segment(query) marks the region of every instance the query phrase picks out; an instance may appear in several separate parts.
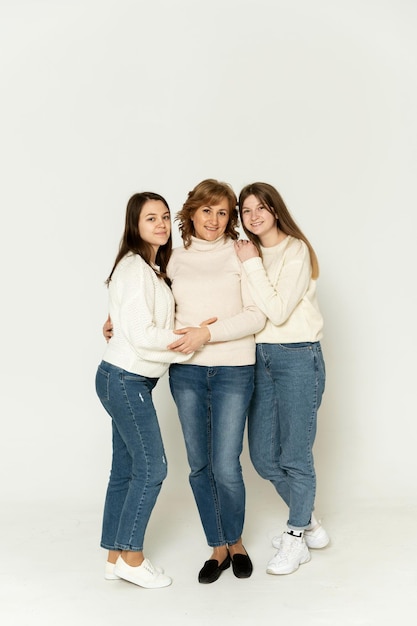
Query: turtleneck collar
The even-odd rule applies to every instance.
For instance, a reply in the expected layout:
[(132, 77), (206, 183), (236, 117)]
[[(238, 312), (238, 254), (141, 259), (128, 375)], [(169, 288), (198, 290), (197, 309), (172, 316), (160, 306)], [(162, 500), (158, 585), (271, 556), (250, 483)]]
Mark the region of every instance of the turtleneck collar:
[(217, 239), (213, 241), (208, 241), (192, 236), (191, 239), (191, 248), (195, 250), (204, 251), (210, 251), (219, 249), (229, 242), (229, 237), (223, 235)]

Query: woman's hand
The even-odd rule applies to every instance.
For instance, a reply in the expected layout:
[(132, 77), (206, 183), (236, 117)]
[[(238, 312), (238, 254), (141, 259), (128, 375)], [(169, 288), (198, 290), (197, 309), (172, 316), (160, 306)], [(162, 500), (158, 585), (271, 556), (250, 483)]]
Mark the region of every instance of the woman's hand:
[(186, 354), (190, 354), (200, 348), (209, 341), (211, 337), (208, 326), (218, 320), (217, 317), (212, 317), (201, 323), (199, 327), (188, 327), (181, 329), (175, 330), (174, 333), (180, 335), (180, 338), (176, 341), (167, 346), (169, 350), (180, 352)]
[(109, 342), (109, 341), (113, 335), (113, 325), (110, 316), (110, 314), (103, 326), (102, 333), (103, 331), (103, 335), (107, 342)]
[(249, 259), (258, 257), (260, 256), (258, 250), (254, 244), (250, 241), (244, 240), (239, 240), (234, 243), (235, 251), (240, 261), (243, 262)]

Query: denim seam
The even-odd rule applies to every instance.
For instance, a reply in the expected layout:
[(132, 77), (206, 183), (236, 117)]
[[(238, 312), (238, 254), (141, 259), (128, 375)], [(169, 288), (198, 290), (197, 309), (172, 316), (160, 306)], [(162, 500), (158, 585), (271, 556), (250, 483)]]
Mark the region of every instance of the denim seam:
[(133, 523), (128, 545), (125, 545), (115, 542), (119, 547), (119, 549), (128, 550), (133, 550), (142, 551), (143, 546), (134, 547), (131, 543), (135, 532), (136, 532), (138, 520), (142, 509), (142, 505), (146, 495), (150, 475), (149, 468), (149, 461), (146, 448), (137, 422), (135, 418), (135, 414), (131, 406), (125, 387), (124, 375), (120, 373), (120, 382), (122, 387), (122, 391), (129, 409), (131, 418), (134, 422), (135, 428), (141, 443), (146, 464), (146, 477), (140, 500), (139, 501)]
[[(221, 516), (220, 507), (217, 495), (217, 489), (214, 475), (212, 470), (213, 466), (212, 450), (213, 446), (212, 437), (212, 418), (211, 397), (211, 393), (209, 390), (208, 395), (207, 430), (208, 450), (209, 465), (211, 469), (209, 476), (215, 510), (218, 537), (220, 542), (216, 545), (224, 545), (225, 542), (223, 532)], [(207, 369), (208, 388), (209, 386), (210, 372), (211, 368)], [(211, 547), (214, 547), (214, 543)]]

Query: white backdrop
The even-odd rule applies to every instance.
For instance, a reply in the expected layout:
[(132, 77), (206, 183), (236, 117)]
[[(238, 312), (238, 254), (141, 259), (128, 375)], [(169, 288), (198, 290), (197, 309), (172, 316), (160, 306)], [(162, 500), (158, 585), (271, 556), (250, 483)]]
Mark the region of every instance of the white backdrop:
[[(123, 228), (125, 205), (132, 192), (151, 189), (166, 196), (175, 214), (191, 188), (204, 177), (229, 181), (237, 192), (246, 183), (259, 179), (275, 184), (318, 253), (321, 266), (319, 296), (326, 324), (323, 344), (328, 376), (315, 452), (319, 480), (318, 497), (321, 508), (334, 509), (364, 499), (415, 498), (416, 454), (415, 364), (416, 330), (413, 291), (415, 276), (414, 210), (416, 205), (417, 5), (413, 0), (138, 0), (0, 0), (1, 138), (2, 398), (2, 435), (0, 441), (1, 500), (6, 501), (77, 499), (102, 505), (110, 458), (110, 426), (93, 390), (95, 371), (104, 349), (101, 327), (107, 313), (104, 281), (112, 265)], [(169, 460), (169, 476), (164, 490), (190, 499), (184, 445), (165, 377), (158, 385), (155, 396)], [(254, 473), (245, 451), (243, 462), (248, 489), (272, 493)]]

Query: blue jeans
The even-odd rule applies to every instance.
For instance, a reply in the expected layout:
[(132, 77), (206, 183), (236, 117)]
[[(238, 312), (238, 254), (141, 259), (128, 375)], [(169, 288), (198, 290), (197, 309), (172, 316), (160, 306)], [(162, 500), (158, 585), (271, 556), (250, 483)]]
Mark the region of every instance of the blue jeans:
[(268, 344), (258, 344), (255, 375), (255, 388), (248, 415), (248, 433), (250, 454), (254, 467), (263, 478), (271, 481), (277, 491), (289, 508), (289, 517), (288, 524), (292, 529), (305, 529), (309, 524), (314, 506), (316, 487), (316, 480), (312, 450), (316, 433), (317, 415), (325, 385), (325, 367), (320, 342), (312, 343)]
[(177, 407), (182, 428), (191, 472), (189, 478), (208, 544), (212, 547), (236, 543), (242, 535), (245, 511), (245, 489), (240, 461), (248, 406), (253, 390), (254, 366), (229, 366), (210, 367), (181, 364), (170, 365), (170, 387)]
[(98, 367), (96, 378), (96, 389), (98, 397), (112, 419), (113, 447), (112, 464), (104, 510), (101, 547), (111, 550), (142, 551), (145, 532), (149, 519), (167, 472), (165, 454), (158, 422), (152, 399), (152, 391), (158, 380), (134, 374), (102, 361)]

